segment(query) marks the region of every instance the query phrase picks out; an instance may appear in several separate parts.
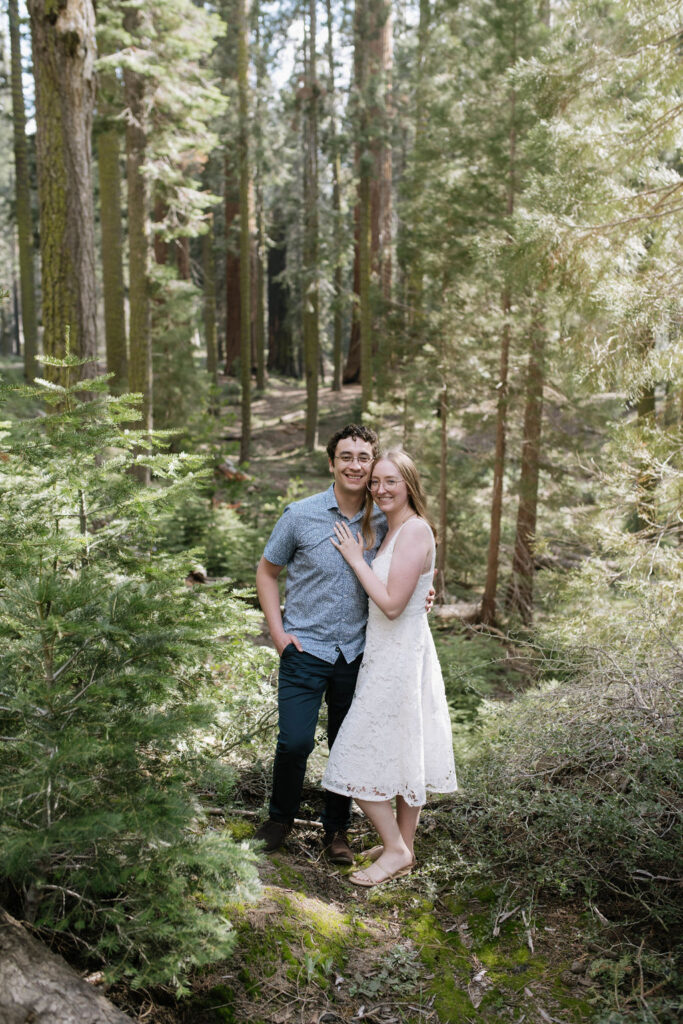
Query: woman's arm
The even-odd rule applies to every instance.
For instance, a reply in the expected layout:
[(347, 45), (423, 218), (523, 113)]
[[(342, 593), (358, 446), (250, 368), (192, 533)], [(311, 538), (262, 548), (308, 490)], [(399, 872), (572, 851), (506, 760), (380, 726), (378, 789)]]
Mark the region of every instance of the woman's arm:
[(404, 611), (421, 575), (426, 557), (430, 550), (429, 536), (422, 523), (409, 521), (403, 527), (395, 545), (387, 584), (383, 584), (364, 560), (362, 534), (356, 539), (345, 523), (335, 523), (335, 538), (330, 539), (351, 567), (368, 595), (389, 619), (395, 619)]

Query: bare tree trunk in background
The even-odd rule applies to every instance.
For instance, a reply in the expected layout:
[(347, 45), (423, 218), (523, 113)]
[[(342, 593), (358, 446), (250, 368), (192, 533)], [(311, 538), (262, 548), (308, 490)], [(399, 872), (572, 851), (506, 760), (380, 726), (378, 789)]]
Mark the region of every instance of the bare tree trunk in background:
[(326, 0), (328, 38), (327, 43), (330, 114), (330, 139), (333, 189), (332, 194), (333, 213), (335, 228), (333, 240), (334, 250), (332, 260), (334, 268), (333, 331), (333, 366), (332, 391), (340, 391), (342, 386), (343, 278), (342, 256), (340, 238), (342, 227), (341, 196), (341, 162), (335, 110), (335, 85), (333, 35), (331, 0)]
[[(426, 128), (426, 101), (425, 94), (427, 83), (426, 62), (430, 28), (431, 5), (429, 0), (419, 0), (419, 21), (417, 41), (417, 74), (415, 103), (416, 109), (416, 122), (414, 152), (418, 154), (422, 150)], [(412, 330), (415, 344), (421, 344), (420, 334), (422, 317), (423, 287), (423, 271), (421, 253), (412, 249), (409, 266), (405, 268), (406, 278), (407, 322)]]
[[(212, 386), (216, 386), (218, 382), (218, 363), (216, 317), (216, 287), (213, 219), (213, 214), (209, 214), (209, 228), (202, 238), (203, 276), (203, 308), (205, 340), (207, 359), (207, 371)], [(218, 412), (213, 407), (211, 411)]]
[[(646, 463), (639, 474), (637, 482), (637, 507), (634, 527), (638, 531), (650, 531), (654, 527), (656, 518), (655, 501), (656, 478), (650, 466)], [(656, 412), (656, 397), (654, 385), (648, 385), (641, 390), (636, 406), (638, 427), (645, 432), (654, 427)], [(641, 344), (643, 360), (648, 357), (654, 345), (654, 338), (649, 331)]]
[(255, 268), (254, 280), (255, 288), (255, 301), (254, 340), (256, 360), (256, 387), (259, 392), (264, 392), (266, 384), (266, 263), (267, 253), (266, 230), (266, 209), (263, 189), (264, 171), (264, 163), (262, 133), (259, 127), (264, 123), (263, 106), (263, 82), (265, 62), (261, 47), (261, 21), (260, 0), (259, 0), (254, 13), (255, 37), (256, 83), (257, 97), (255, 127), (258, 133), (255, 144), (254, 172), (256, 233)]
[(18, 238), (21, 299), (21, 313), (24, 341), (24, 377), (31, 382), (37, 374), (36, 356), (38, 343), (37, 334), (36, 302), (33, 251), (33, 234), (30, 192), (30, 179), (26, 135), (26, 121), (22, 82), (20, 27), (18, 9), (18, 0), (8, 0), (11, 58), (11, 80), (14, 152), (16, 217)]
[(511, 578), (506, 604), (511, 611), (516, 611), (525, 625), (531, 625), (533, 616), (534, 550), (537, 516), (540, 450), (542, 423), (544, 376), (545, 330), (543, 321), (540, 315), (532, 325), (527, 373), (518, 512)]
[(119, 92), (118, 80), (113, 73), (100, 72), (98, 83), (98, 111), (101, 129), (97, 139), (100, 211), (102, 273), (107, 371), (114, 374), (109, 386), (112, 393), (122, 393), (128, 389), (128, 369), (125, 312), (125, 294), (123, 274), (123, 239), (121, 211), (121, 180), (119, 128), (112, 122), (113, 110), (112, 98)]
[(270, 232), (272, 243), (268, 250), (267, 257), (268, 283), (268, 336), (269, 340), (267, 365), (269, 370), (275, 370), (287, 376), (296, 377), (298, 373), (296, 363), (289, 311), (289, 287), (283, 278), (287, 263), (287, 249), (286, 234), (281, 213), (276, 208), (272, 214), (272, 220)]
[(304, 108), (304, 173), (303, 312), (304, 361), (307, 399), (306, 403), (305, 446), (308, 451), (314, 450), (318, 437), (318, 383), (320, 350), (319, 331), (318, 254), (318, 91), (316, 51), (317, 23), (316, 0), (309, 0), (308, 53)]
[[(143, 401), (139, 425), (142, 430), (152, 430), (153, 390), (150, 298), (148, 261), (149, 255), (149, 203), (147, 182), (142, 173), (146, 147), (145, 94), (144, 79), (132, 69), (123, 69), (124, 95), (127, 110), (126, 133), (126, 170), (128, 201), (129, 281), (129, 385), (131, 392), (143, 394)], [(134, 37), (141, 17), (141, 10), (127, 10), (124, 16), (124, 26)], [(140, 471), (141, 480), (147, 481), (150, 474)]]
[[(360, 101), (357, 132), (360, 141), (355, 152), (359, 182), (359, 199), (355, 219), (354, 290), (360, 307), (353, 319), (348, 355), (343, 375), (344, 384), (363, 379), (364, 344), (363, 331), (371, 321), (369, 306), (371, 300), (370, 281), (373, 272), (377, 277), (383, 298), (389, 302), (391, 293), (391, 152), (387, 132), (391, 113), (390, 76), (393, 55), (391, 5), (387, 0), (356, 0), (354, 16), (354, 78)], [(363, 248), (368, 243), (369, 247), (367, 259), (369, 277), (364, 279), (365, 270)], [(367, 211), (363, 210), (363, 195), (367, 188)], [(371, 380), (368, 385), (370, 394), (373, 386)], [(369, 244), (364, 234), (369, 230)], [(367, 372), (372, 373), (371, 362)]]
[(225, 230), (227, 249), (225, 258), (226, 316), (225, 374), (235, 376), (235, 363), (239, 360), (240, 350), (240, 310), (241, 306), (240, 285), (239, 240), (236, 231), (237, 219), (239, 215), (239, 196), (238, 169), (235, 165), (234, 153), (226, 152), (225, 161), (225, 198), (224, 202), (225, 220)]
[(445, 575), (447, 562), (448, 522), (447, 496), (448, 492), (448, 421), (449, 403), (448, 386), (444, 382), (440, 398), (440, 472), (439, 495), (439, 524), (438, 528), (439, 544), (437, 549), (436, 564), (437, 573), (435, 586), (436, 592), (436, 602), (440, 604), (445, 603), (446, 597)]
[(250, 202), (251, 198), (249, 163), (248, 87), (248, 39), (247, 0), (238, 0), (237, 9), (238, 52), (237, 67), (239, 110), (239, 205), (240, 227), (240, 369), (241, 391), (241, 428), (240, 461), (245, 462), (249, 460), (251, 440), (251, 364), (252, 350), (251, 327), (251, 220)]
[[(502, 299), (502, 308), (505, 319), (502, 333), (499, 378), (497, 385), (498, 399), (493, 487), (491, 505), (490, 531), (485, 588), (482, 600), (481, 618), (482, 624), (493, 625), (496, 619), (496, 602), (501, 532), (503, 491), (505, 464), (508, 398), (508, 382), (510, 339), (510, 328), (508, 318), (512, 304), (510, 290), (506, 284)], [(516, 94), (512, 89), (510, 95), (510, 127), (508, 135), (508, 165), (506, 214), (511, 217), (514, 211), (516, 188), (516, 130), (515, 126)]]
[(72, 351), (90, 361), (81, 370), (83, 377), (96, 374), (97, 325), (93, 190), (91, 156), (92, 119), (95, 100), (95, 14), (92, 0), (28, 0), (32, 34), (34, 72), (36, 87), (36, 140), (39, 190), (42, 279), (42, 313), (45, 353), (60, 357), (64, 352), (67, 327)]
[(176, 266), (179, 280), (191, 282), (190, 240), (188, 236), (184, 236), (179, 238), (175, 239), (175, 250)]
[[(383, 321), (390, 307), (392, 294), (392, 171), (391, 124), (393, 117), (392, 76), (393, 64), (393, 27), (391, 0), (372, 0), (373, 19), (375, 24), (371, 33), (371, 76), (377, 76), (381, 82), (377, 104), (371, 112), (373, 168), (371, 180), (372, 256), (372, 276), (377, 280), (382, 301), (379, 319)], [(379, 323), (373, 339), (373, 354), (375, 358), (377, 382), (380, 389), (386, 385), (394, 354), (392, 346), (388, 344), (389, 336)]]

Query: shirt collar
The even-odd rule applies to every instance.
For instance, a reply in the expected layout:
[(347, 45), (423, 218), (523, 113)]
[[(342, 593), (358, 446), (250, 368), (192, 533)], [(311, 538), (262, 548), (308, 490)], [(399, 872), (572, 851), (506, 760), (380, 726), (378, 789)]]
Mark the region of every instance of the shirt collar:
[[(342, 514), (339, 508), (334, 489), (334, 484), (331, 484), (325, 493), (326, 508), (328, 509), (337, 511), (340, 515)], [(354, 522), (358, 517), (363, 516), (364, 508), (362, 505), (360, 509), (349, 521)]]

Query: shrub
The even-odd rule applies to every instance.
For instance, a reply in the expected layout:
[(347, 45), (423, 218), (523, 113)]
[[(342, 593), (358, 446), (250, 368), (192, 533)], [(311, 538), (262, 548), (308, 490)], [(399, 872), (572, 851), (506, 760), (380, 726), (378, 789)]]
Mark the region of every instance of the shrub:
[(679, 916), (681, 825), (681, 689), (683, 658), (662, 639), (659, 659), (641, 666), (637, 674), (625, 679), (616, 658), (600, 660), (593, 651), (593, 670), (571, 684), (552, 684), (530, 691), (506, 706), (488, 703), (482, 710), (482, 747), (463, 774), (464, 800), (456, 806), (450, 824), (482, 856), (506, 871), (521, 871), (532, 885), (551, 888), (562, 894), (584, 892), (592, 901), (609, 900), (619, 914), (632, 915), (671, 929)]

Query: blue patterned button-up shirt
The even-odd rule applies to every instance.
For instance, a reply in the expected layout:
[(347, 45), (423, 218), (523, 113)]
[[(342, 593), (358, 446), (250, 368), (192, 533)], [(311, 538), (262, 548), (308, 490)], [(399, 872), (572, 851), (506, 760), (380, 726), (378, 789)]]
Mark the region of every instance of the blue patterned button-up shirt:
[[(359, 533), (363, 514), (362, 510), (350, 520), (343, 516), (338, 507), (333, 484), (326, 491), (288, 505), (275, 526), (264, 552), (264, 557), (271, 563), (287, 567), (287, 575), (283, 623), (285, 631), (296, 635), (305, 651), (329, 663), (334, 663), (341, 652), (348, 663), (353, 660), (364, 650), (368, 605), (367, 597), (355, 574), (331, 542), (334, 522), (341, 520), (347, 522), (355, 535)], [(373, 517), (376, 545), (365, 553), (365, 559), (370, 563), (387, 531), (386, 518), (377, 508)]]

